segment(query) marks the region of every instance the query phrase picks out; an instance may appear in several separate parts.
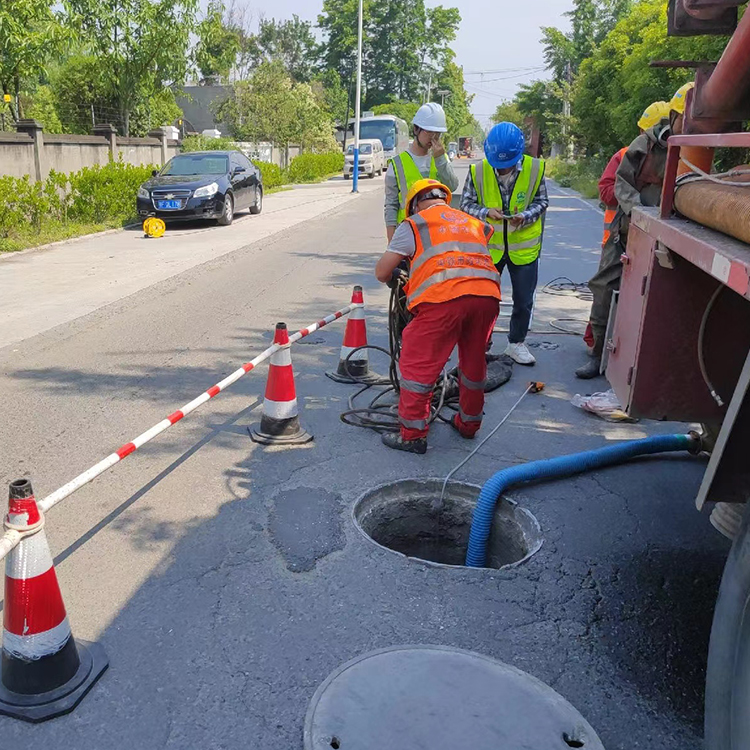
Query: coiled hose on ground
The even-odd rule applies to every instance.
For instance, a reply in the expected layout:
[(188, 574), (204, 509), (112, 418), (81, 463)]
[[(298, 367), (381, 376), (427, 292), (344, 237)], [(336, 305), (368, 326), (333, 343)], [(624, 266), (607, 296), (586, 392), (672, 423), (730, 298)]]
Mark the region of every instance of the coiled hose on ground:
[(701, 447), (701, 439), (696, 433), (654, 436), (574, 454), (532, 462), (503, 469), (491, 477), (482, 487), (473, 516), (466, 558), (466, 567), (485, 567), (488, 541), (496, 504), (502, 493), (511, 487), (522, 483), (566, 477), (619, 463), (635, 457), (668, 452), (688, 451), (698, 453)]

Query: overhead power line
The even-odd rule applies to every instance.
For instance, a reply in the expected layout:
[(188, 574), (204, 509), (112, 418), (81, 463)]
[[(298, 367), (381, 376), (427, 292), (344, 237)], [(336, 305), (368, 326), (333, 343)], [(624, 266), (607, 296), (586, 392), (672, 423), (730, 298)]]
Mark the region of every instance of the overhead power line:
[[(539, 68), (541, 65), (535, 65), (533, 66), (489, 70), (477, 71), (464, 71), (464, 75), (490, 75), (504, 73), (508, 73), (528, 71)], [(541, 67), (546, 68), (546, 66), (541, 66)]]

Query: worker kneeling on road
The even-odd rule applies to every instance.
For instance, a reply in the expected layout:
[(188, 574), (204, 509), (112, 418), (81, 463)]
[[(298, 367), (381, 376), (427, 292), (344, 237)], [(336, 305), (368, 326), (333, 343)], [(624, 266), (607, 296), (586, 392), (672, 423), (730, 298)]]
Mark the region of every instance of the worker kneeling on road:
[(486, 370), (485, 350), (499, 312), (500, 276), (493, 263), (487, 246), (494, 229), (482, 221), (450, 207), (451, 191), (437, 180), (423, 179), (413, 184), (407, 198), (406, 219), (396, 230), (387, 250), (377, 262), (376, 276), (382, 283), (391, 283), (398, 266), (406, 258), (411, 259), (409, 278), (405, 288), (408, 309), (414, 316), (404, 330), (400, 361), (399, 434), (385, 433), (381, 439), (389, 448), (425, 454), (432, 394), (438, 377), (457, 344), (459, 355), (459, 411), (451, 424), (464, 438), (472, 439), (480, 427), (483, 413)]

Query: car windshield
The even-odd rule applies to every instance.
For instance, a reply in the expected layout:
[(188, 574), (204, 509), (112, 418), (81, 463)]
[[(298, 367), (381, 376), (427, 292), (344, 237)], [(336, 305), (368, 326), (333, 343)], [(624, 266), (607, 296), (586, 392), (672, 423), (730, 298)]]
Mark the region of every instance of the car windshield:
[[(372, 154), (372, 144), (360, 144), (360, 154)], [(347, 155), (352, 155), (354, 152), (354, 146), (350, 145), (347, 150)]]
[(395, 148), (396, 142), (396, 126), (394, 122), (389, 120), (376, 120), (372, 121), (362, 120), (360, 126), (360, 138), (365, 139), (377, 139), (381, 141), (385, 150), (391, 150)]
[(228, 173), (228, 160), (226, 156), (209, 154), (186, 154), (174, 157), (163, 169), (160, 173), (161, 176), (186, 176), (209, 175), (218, 175)]

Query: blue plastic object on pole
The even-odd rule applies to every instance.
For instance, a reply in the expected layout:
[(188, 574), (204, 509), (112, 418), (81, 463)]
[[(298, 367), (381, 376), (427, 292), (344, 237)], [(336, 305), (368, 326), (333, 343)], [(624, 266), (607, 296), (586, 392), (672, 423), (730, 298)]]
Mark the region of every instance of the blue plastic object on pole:
[(358, 185), (359, 163), (359, 148), (355, 147), (353, 153), (353, 161), (352, 184), (352, 192), (358, 192)]
[(537, 461), (507, 468), (496, 473), (482, 487), (473, 516), (466, 558), (466, 567), (485, 567), (488, 541), (496, 505), (501, 494), (513, 486), (523, 483), (565, 477), (620, 463), (632, 458), (659, 453), (695, 450), (699, 445), (697, 436), (687, 434), (654, 436), (575, 454)]

